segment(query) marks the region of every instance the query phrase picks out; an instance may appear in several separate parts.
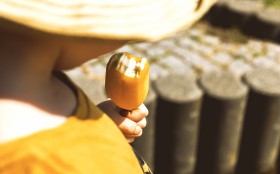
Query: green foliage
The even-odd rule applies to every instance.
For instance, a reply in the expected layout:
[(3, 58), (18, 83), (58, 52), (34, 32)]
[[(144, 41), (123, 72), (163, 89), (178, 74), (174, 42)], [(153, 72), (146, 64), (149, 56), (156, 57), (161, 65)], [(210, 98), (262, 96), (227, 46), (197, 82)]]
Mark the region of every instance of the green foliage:
[(280, 0), (263, 0), (265, 5), (271, 7), (280, 8)]

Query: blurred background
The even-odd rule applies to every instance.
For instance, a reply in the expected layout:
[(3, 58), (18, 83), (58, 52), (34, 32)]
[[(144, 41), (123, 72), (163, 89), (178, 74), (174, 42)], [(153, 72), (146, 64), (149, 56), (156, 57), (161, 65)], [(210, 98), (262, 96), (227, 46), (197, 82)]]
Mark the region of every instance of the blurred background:
[[(145, 103), (149, 110), (148, 124), (143, 133), (142, 137), (138, 138), (132, 145), (142, 156), (156, 174), (280, 174), (279, 146), (280, 130), (280, 0), (219, 0), (203, 18), (190, 28), (164, 40), (157, 42), (130, 43), (120, 48), (115, 52), (127, 52), (136, 56), (149, 58), (150, 66), (150, 90)], [(113, 53), (109, 53), (101, 59), (96, 59), (88, 62), (75, 69), (66, 72), (87, 93), (96, 104), (107, 98), (105, 93), (104, 86), (106, 64)]]

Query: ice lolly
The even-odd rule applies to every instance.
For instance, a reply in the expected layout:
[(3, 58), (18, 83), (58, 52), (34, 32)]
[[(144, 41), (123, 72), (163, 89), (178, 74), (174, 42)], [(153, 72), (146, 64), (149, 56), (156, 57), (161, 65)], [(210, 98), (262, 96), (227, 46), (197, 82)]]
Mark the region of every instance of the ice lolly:
[(109, 98), (119, 107), (126, 110), (132, 110), (138, 108), (144, 101), (147, 95), (149, 86), (149, 64), (146, 58), (142, 58), (136, 57), (128, 53), (124, 52), (115, 53), (110, 59), (107, 65), (106, 70), (106, 75), (105, 86), (106, 92)]

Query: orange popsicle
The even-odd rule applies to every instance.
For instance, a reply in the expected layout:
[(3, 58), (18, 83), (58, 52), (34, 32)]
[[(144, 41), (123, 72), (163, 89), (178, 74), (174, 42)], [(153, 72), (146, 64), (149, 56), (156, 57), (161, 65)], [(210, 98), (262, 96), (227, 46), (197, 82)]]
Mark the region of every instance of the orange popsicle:
[(109, 98), (119, 107), (126, 110), (132, 110), (138, 108), (144, 101), (147, 95), (149, 86), (149, 64), (146, 58), (142, 58), (136, 57), (128, 53), (123, 52), (121, 53), (117, 53), (112, 56), (109, 61), (106, 68), (106, 77), (105, 86), (106, 92)]

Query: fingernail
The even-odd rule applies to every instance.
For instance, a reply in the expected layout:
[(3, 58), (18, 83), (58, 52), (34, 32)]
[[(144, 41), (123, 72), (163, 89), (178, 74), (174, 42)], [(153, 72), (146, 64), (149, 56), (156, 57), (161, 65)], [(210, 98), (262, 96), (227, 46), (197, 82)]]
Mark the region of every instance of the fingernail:
[(134, 135), (137, 135), (141, 133), (142, 132), (142, 128), (140, 126), (136, 126), (134, 133)]

